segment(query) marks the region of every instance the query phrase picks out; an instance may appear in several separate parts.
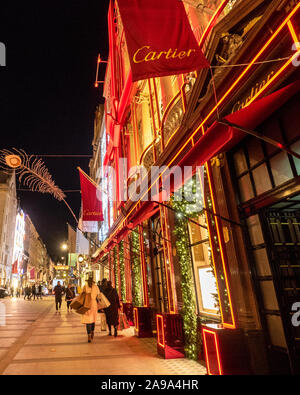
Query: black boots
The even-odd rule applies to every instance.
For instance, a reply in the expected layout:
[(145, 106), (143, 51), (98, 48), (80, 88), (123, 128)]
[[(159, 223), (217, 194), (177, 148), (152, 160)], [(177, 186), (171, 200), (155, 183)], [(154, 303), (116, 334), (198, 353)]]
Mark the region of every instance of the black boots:
[(92, 338), (91, 334), (88, 334), (88, 342), (90, 343), (92, 339)]
[(117, 337), (117, 327), (114, 327), (114, 337)]

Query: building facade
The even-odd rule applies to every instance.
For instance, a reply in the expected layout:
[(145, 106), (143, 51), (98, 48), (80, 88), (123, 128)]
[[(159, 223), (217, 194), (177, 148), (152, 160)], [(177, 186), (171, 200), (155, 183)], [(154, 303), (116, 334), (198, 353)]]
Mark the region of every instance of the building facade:
[(33, 283), (39, 283), (47, 285), (51, 284), (50, 278), (53, 279), (53, 274), (51, 274), (53, 270), (50, 257), (48, 255), (46, 247), (38, 233), (29, 215), (26, 215), (25, 220), (25, 229), (24, 252), (23, 282), (22, 285), (24, 287)]
[(13, 258), (14, 246), (15, 230), (17, 211), (16, 183), (14, 174), (9, 175), (2, 172), (0, 174), (0, 260), (0, 282), (1, 286), (11, 287), (11, 281)]
[[(204, 1), (200, 10), (196, 1), (186, 1), (185, 5), (191, 26), (211, 65), (210, 69), (179, 75), (132, 82), (129, 60), (117, 1), (111, 1), (108, 16), (110, 50), (104, 88), (105, 101), (103, 135), (104, 159), (96, 152), (102, 171), (102, 187), (107, 197), (107, 213), (102, 227), (108, 227), (108, 232), (104, 234), (101, 247), (94, 253), (94, 261), (105, 267), (123, 303), (124, 311), (134, 315), (137, 336), (156, 334), (159, 352), (166, 357), (184, 356), (205, 361), (209, 374), (233, 374), (300, 373), (300, 351), (297, 319), (293, 316), (299, 302), (299, 175), (300, 134), (298, 125), (300, 92), (299, 80), (300, 2), (296, 1), (241, 0), (237, 1)], [(153, 166), (159, 169), (154, 175)]]

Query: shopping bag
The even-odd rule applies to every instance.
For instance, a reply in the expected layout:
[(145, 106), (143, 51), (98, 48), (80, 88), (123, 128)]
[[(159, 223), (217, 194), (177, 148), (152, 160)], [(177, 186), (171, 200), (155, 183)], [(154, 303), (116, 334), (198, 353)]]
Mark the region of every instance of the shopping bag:
[(73, 299), (70, 305), (71, 308), (75, 310), (76, 310), (83, 306), (84, 305), (85, 297), (86, 295), (84, 291), (83, 293), (82, 293)]
[(106, 308), (110, 306), (110, 302), (109, 301), (106, 297), (101, 291), (99, 296), (98, 294), (97, 301), (98, 299), (97, 306), (98, 310), (100, 310)]
[(84, 315), (89, 309), (83, 306), (82, 306), (78, 309), (74, 311), (79, 314)]

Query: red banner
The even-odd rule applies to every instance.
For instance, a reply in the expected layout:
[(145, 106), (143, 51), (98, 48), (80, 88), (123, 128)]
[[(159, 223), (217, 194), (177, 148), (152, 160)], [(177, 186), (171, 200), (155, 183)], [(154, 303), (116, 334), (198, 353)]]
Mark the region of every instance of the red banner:
[(80, 169), (79, 169), (81, 189), (82, 207), (82, 221), (103, 221), (103, 217), (101, 195), (101, 191), (97, 187), (97, 186), (93, 184), (85, 173)]
[(176, 0), (118, 0), (119, 9), (124, 29), (130, 60), (132, 72), (132, 80), (135, 81), (153, 77), (159, 77), (178, 74), (185, 73), (209, 67), (209, 63), (204, 56), (196, 40), (187, 17), (185, 9), (182, 1)]
[(13, 263), (12, 268), (12, 274), (17, 274), (18, 272), (18, 260), (17, 260)]
[(35, 279), (35, 270), (33, 267), (30, 271), (30, 279)]

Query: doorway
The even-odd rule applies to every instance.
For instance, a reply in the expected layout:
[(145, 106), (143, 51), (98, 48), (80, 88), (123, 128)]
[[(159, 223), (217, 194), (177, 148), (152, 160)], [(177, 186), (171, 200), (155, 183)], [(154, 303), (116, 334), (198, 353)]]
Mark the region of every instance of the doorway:
[(161, 226), (160, 215), (158, 214), (151, 218), (150, 225), (150, 236), (151, 248), (152, 252), (151, 261), (153, 280), (152, 286), (155, 288), (153, 293), (155, 302), (155, 306), (153, 306), (153, 310), (157, 313), (161, 313), (168, 312), (168, 298), (167, 293), (166, 278), (164, 257), (163, 240), (163, 236)]
[(300, 374), (300, 326), (293, 325), (292, 319), (294, 312), (293, 305), (300, 302), (300, 195), (298, 194), (262, 209), (256, 214), (247, 218), (248, 229), (251, 241), (251, 248), (254, 259), (254, 279), (257, 287), (262, 321), (265, 328), (268, 354), (272, 374)]

